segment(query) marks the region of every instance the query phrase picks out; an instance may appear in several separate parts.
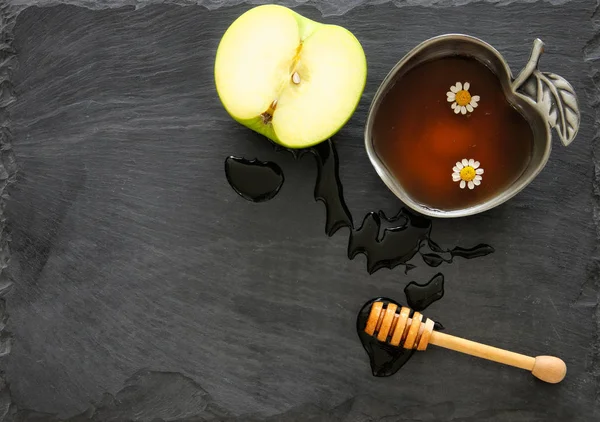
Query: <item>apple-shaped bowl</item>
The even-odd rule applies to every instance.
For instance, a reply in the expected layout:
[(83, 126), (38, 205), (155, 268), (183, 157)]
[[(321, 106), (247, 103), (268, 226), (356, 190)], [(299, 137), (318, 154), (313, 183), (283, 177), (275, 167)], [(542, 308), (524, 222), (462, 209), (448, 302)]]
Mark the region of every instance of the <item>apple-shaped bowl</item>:
[[(573, 88), (565, 79), (555, 74), (538, 71), (538, 62), (545, 46), (541, 40), (535, 38), (529, 61), (518, 76), (514, 79), (506, 61), (496, 49), (489, 44), (475, 37), (461, 34), (446, 34), (429, 39), (418, 45), (401, 59), (389, 72), (377, 90), (369, 109), (364, 135), (367, 154), (378, 175), (392, 192), (407, 206), (417, 212), (431, 217), (446, 218), (463, 217), (480, 213), (502, 204), (523, 190), (544, 168), (550, 156), (552, 143), (552, 128), (556, 131), (562, 143), (566, 146), (572, 142), (578, 131), (580, 120), (578, 101)], [(529, 124), (532, 135), (532, 147), (526, 164), (518, 176), (509, 184), (478, 203), (446, 209), (425, 204), (413, 195), (390, 168), (376, 147), (374, 126), (386, 96), (397, 82), (412, 69), (431, 60), (461, 56), (478, 60), (496, 75), (507, 101)], [(449, 169), (447, 177), (451, 178), (453, 172)], [(423, 125), (430, 124), (424, 120)]]

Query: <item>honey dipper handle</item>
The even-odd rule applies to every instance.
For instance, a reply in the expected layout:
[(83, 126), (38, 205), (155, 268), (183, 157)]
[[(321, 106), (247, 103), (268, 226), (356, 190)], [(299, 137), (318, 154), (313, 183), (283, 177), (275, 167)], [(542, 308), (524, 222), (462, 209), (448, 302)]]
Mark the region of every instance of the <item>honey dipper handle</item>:
[(429, 344), (432, 344), (449, 349), (470, 355), (531, 371), (535, 364), (535, 358), (501, 349), (450, 335), (436, 331), (433, 331), (430, 338)]
[(550, 356), (539, 356), (535, 358), (464, 339), (436, 331), (432, 331), (429, 343), (442, 347), (463, 353), (530, 371), (538, 378), (549, 383), (557, 383), (561, 381), (566, 374), (566, 365), (561, 359)]

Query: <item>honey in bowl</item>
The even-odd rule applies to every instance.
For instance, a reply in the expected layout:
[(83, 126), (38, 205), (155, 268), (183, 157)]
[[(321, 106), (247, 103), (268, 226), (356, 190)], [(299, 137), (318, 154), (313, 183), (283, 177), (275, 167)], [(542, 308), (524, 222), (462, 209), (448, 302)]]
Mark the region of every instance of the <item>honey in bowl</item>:
[[(427, 60), (400, 75), (382, 99), (373, 123), (373, 143), (376, 154), (413, 200), (430, 209), (450, 211), (478, 205), (493, 197), (513, 184), (527, 168), (533, 152), (534, 135), (529, 123), (517, 109), (509, 103), (496, 74), (476, 58), (465, 56), (451, 56)], [(472, 169), (454, 168), (464, 159), (476, 162)]]

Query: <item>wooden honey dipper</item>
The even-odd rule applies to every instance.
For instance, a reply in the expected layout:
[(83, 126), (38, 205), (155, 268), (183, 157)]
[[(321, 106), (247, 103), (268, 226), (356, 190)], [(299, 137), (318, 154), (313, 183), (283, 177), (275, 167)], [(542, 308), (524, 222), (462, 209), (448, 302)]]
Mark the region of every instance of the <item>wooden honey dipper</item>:
[(376, 301), (372, 305), (364, 331), (368, 334), (376, 337), (379, 341), (389, 343), (390, 345), (423, 351), (431, 344), (474, 356), (531, 371), (534, 376), (543, 381), (550, 383), (557, 383), (563, 380), (566, 374), (566, 365), (561, 359), (551, 356), (543, 356), (531, 357), (450, 335), (434, 330), (434, 321), (428, 318), (423, 321), (423, 315), (416, 311), (410, 318), (411, 309), (407, 307), (400, 307), (393, 303), (388, 303), (386, 308), (383, 301)]

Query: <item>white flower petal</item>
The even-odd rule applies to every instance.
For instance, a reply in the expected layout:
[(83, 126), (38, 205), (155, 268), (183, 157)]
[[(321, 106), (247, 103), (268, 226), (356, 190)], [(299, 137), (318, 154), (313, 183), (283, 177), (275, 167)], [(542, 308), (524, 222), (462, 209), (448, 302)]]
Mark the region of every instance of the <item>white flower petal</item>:
[(474, 190), (475, 185), (474, 185), (473, 181), (469, 181), (468, 184), (468, 188), (472, 190), (473, 188)]
[(468, 164), (471, 168), (472, 167), (474, 166), (474, 161), (473, 159), (469, 159)]
[(460, 168), (459, 170), (458, 166), (455, 166), (452, 168), (453, 172), (458, 173), (460, 172)]
[(476, 170), (476, 174), (480, 175), (484, 173), (484, 169), (480, 168), (479, 168), (477, 169)]
[(463, 162), (461, 162), (460, 161), (456, 163), (456, 167), (460, 170), (465, 166), (461, 163)]
[(462, 159), (462, 161), (461, 161), (463, 165), (464, 166), (468, 166), (469, 164), (469, 163), (467, 159)]
[(460, 184), (460, 188), (463, 189), (465, 188), (466, 184), (467, 183), (463, 180), (461, 180)]
[(455, 97), (447, 97), (447, 102), (453, 102), (455, 101)]
[(471, 100), (476, 103), (480, 101), (480, 96), (474, 95), (476, 96), (472, 96)]
[(474, 179), (476, 181), (480, 181), (482, 180), (482, 176), (478, 175), (476, 175)]
[(458, 106), (457, 105), (454, 109), (455, 114), (461, 113), (460, 112), (460, 107)]
[(469, 112), (473, 112), (474, 110), (474, 108), (469, 104), (468, 103), (466, 107)]
[(455, 97), (455, 93), (451, 91), (448, 91), (446, 94), (448, 98), (452, 98), (454, 101)]
[(451, 106), (452, 109), (455, 109), (457, 107), (457, 103), (455, 101)]
[(461, 176), (457, 173), (453, 173), (452, 176), (452, 178), (454, 182), (459, 182), (457, 181), (461, 180)]
[(452, 93), (456, 93), (460, 90), (455, 86), (451, 86), (450, 89)]
[(479, 186), (481, 184), (481, 180), (479, 179), (480, 180), (476, 179), (475, 179), (474, 178), (473, 183), (475, 186)]
[(463, 89), (467, 91), (468, 91), (470, 87), (470, 83), (469, 82), (465, 82), (464, 85)]
[(475, 102), (471, 101), (471, 103), (469, 104), (473, 109), (476, 108), (477, 108), (478, 104)]
[(467, 111), (465, 106), (462, 106), (461, 108), (461, 112), (463, 115), (466, 114)]
[(479, 168), (480, 164), (480, 162), (478, 161), (474, 161), (474, 163), (473, 168), (475, 169)]
[(456, 85), (456, 87), (458, 91), (462, 90), (462, 84), (461, 82), (457, 82)]

